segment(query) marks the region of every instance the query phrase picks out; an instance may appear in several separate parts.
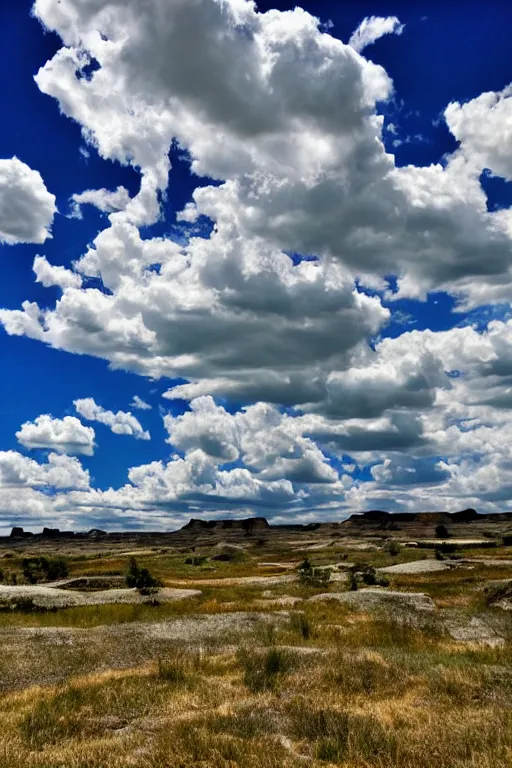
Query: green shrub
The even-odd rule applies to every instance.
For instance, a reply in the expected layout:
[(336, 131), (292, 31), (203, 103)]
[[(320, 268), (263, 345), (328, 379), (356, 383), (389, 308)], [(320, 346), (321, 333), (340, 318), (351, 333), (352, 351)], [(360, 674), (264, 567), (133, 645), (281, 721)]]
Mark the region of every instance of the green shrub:
[(354, 565), (349, 573), (349, 588), (352, 590), (357, 590), (360, 582), (366, 586), (389, 586), (389, 580), (387, 576), (378, 574), (374, 566), (367, 564), (361, 564), (359, 565)]
[(401, 551), (401, 545), (394, 539), (386, 541), (383, 547), (383, 550), (388, 553), (392, 556), (395, 557), (399, 555)]
[(449, 537), (449, 533), (448, 530), (445, 525), (439, 524), (438, 526), (437, 524), (435, 531), (437, 539), (438, 538), (442, 538), (444, 539)]
[(42, 556), (41, 557), (25, 558), (22, 561), (22, 568), (25, 579), (31, 584), (35, 584), (42, 581), (53, 581), (65, 578), (69, 575), (69, 568), (66, 560), (62, 557), (49, 558)]
[(300, 583), (306, 586), (317, 587), (323, 587), (331, 580), (331, 569), (325, 568), (314, 567), (307, 558), (298, 566), (299, 579)]

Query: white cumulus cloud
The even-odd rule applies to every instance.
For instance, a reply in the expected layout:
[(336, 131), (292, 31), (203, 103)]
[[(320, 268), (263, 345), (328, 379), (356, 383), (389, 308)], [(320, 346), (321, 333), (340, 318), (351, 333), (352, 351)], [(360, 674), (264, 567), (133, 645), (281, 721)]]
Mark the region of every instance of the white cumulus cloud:
[(94, 442), (95, 434), (93, 429), (82, 424), (76, 417), (66, 416), (62, 419), (54, 418), (50, 415), (44, 414), (39, 416), (32, 422), (25, 422), (15, 435), (22, 446), (31, 449), (39, 448), (52, 450), (61, 453), (93, 455), (95, 446)]
[(72, 204), (70, 218), (82, 218), (82, 206), (87, 204), (95, 207), (99, 210), (105, 213), (110, 213), (122, 210), (127, 206), (131, 198), (126, 188), (119, 186), (116, 190), (112, 191), (104, 188), (93, 190), (86, 190), (81, 193), (75, 193), (70, 200)]
[(137, 418), (129, 412), (118, 411), (115, 413), (109, 410), (103, 408), (95, 402), (93, 398), (75, 399), (74, 405), (78, 413), (84, 418), (90, 421), (96, 421), (109, 427), (113, 433), (120, 435), (128, 435), (143, 440), (150, 440), (150, 433), (144, 430)]
[(32, 169), (16, 157), (9, 159), (0, 159), (0, 243), (6, 243), (10, 245), (21, 243), (44, 243), (47, 238), (51, 236), (51, 226), (57, 209), (55, 204), (56, 198), (47, 189), (39, 172)]

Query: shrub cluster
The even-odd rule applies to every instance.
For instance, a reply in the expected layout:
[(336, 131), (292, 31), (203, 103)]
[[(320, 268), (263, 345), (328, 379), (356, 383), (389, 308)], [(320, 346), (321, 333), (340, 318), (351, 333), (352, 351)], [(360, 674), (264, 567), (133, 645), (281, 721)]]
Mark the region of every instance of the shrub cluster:
[(49, 558), (42, 556), (41, 557), (25, 558), (22, 561), (22, 568), (25, 579), (31, 584), (35, 584), (42, 581), (54, 581), (59, 579), (66, 578), (69, 574), (68, 562), (62, 557)]
[(354, 565), (349, 572), (349, 588), (353, 591), (358, 589), (359, 584), (363, 584), (366, 586), (389, 586), (389, 580), (386, 576), (378, 574), (374, 566), (367, 564), (363, 564), (361, 565)]
[(331, 580), (331, 569), (325, 568), (314, 567), (307, 558), (298, 566), (299, 579), (300, 583), (306, 586), (317, 587), (323, 587)]

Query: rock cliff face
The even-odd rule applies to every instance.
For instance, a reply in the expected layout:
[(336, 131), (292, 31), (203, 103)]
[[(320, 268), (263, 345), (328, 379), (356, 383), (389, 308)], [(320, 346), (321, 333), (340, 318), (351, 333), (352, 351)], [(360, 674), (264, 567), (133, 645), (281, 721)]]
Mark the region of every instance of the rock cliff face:
[(249, 532), (264, 531), (270, 527), (267, 518), (259, 517), (238, 520), (234, 519), (222, 520), (210, 520), (192, 519), (180, 530), (184, 532), (188, 532), (223, 531), (221, 530), (236, 532), (236, 531)]

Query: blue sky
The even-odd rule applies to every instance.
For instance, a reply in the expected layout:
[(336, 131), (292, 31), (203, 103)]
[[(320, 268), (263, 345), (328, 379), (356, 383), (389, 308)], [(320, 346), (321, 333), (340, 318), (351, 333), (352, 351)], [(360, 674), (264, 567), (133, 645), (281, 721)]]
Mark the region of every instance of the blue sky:
[(506, 447), (512, 427), (512, 327), (509, 322), (512, 282), (512, 93), (508, 34), (512, 12), (504, 3), (314, 2), (301, 5), (233, 0), (153, 0), (143, 8), (136, 2), (59, 0), (5, 1), (0, 10), (0, 89), (4, 118), (0, 124), (0, 348), (0, 530), (19, 523), (37, 530), (43, 525), (174, 528), (191, 517), (264, 514), (275, 520), (337, 519), (359, 509), (454, 509), (470, 505), (489, 512), (512, 509), (512, 459)]

